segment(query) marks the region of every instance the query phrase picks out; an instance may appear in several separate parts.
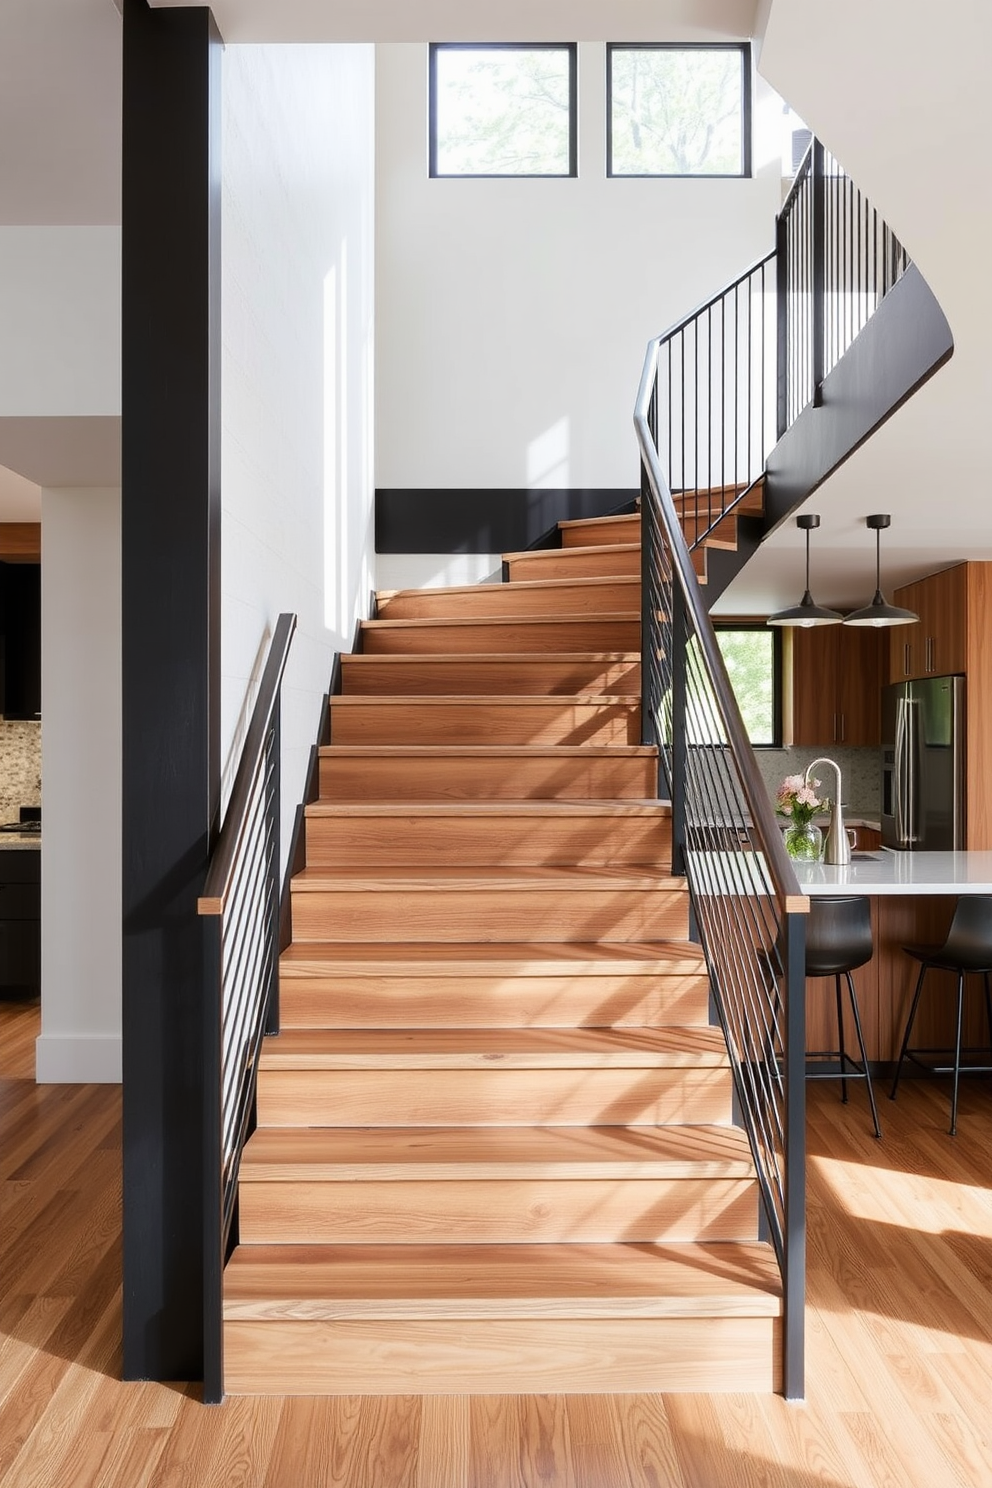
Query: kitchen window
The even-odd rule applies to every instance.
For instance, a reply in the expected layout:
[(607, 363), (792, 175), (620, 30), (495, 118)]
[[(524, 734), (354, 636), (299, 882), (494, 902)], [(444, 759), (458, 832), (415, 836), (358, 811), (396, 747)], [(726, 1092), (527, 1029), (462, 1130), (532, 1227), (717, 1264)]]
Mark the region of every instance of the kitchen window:
[(762, 624), (714, 623), (716, 636), (751, 744), (755, 747), (782, 747), (782, 660), (780, 631)]
[(576, 85), (578, 52), (575, 44), (506, 43), (485, 45), (434, 43), (429, 48), (429, 171), (431, 177), (571, 177), (577, 175)]
[(751, 175), (751, 53), (748, 45), (712, 45), (612, 44), (607, 45), (607, 174), (614, 177), (746, 177)]

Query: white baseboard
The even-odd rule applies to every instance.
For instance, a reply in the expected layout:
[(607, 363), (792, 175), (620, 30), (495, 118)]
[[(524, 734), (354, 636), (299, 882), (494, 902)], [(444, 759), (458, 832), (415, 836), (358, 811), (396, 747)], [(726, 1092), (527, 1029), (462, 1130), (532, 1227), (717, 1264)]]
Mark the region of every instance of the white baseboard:
[(36, 1039), (36, 1082), (40, 1084), (63, 1083), (120, 1083), (122, 1078), (122, 1041), (120, 1035), (42, 1035)]

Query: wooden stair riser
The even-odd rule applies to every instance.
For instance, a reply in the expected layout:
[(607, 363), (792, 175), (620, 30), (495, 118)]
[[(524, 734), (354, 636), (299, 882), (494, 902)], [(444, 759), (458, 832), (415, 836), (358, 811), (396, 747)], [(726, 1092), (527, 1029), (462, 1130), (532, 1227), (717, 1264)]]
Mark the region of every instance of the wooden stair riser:
[(461, 654), (494, 653), (628, 652), (640, 650), (640, 614), (625, 613), (621, 615), (566, 619), (552, 616), (499, 621), (480, 619), (469, 621), (366, 621), (361, 626), (361, 649), (368, 654)]
[(331, 698), (331, 740), (343, 744), (446, 744), (455, 739), (467, 744), (634, 744), (640, 741), (640, 704), (632, 699), (581, 700), (570, 698), (438, 699), (350, 698)]
[(708, 1017), (709, 987), (705, 976), (522, 976), (419, 976), (412, 970), (392, 977), (302, 976), (283, 973), (280, 978), (280, 1015), (283, 1028), (406, 1028), (641, 1027), (671, 1022), (684, 1026), (706, 1024)]
[(639, 543), (641, 534), (641, 520), (639, 512), (611, 517), (584, 519), (559, 523), (563, 548)]
[(433, 1126), (550, 1125), (578, 1126), (612, 1124), (644, 1125), (688, 1121), (727, 1124), (731, 1114), (731, 1077), (728, 1069), (687, 1067), (671, 1069), (391, 1069), (387, 1071), (343, 1070), (260, 1070), (258, 1081), (258, 1122), (264, 1126)]
[(613, 891), (601, 889), (489, 888), (479, 890), (442, 887), (414, 891), (392, 887), (383, 889), (311, 889), (293, 894), (292, 917), (294, 940), (308, 941), (453, 943), (483, 940), (496, 942), (685, 939), (688, 933), (688, 905), (686, 892), (622, 888)]
[(658, 760), (649, 753), (600, 755), (555, 754), (549, 750), (528, 755), (469, 754), (432, 756), (411, 754), (381, 755), (335, 754), (333, 750), (319, 757), (319, 792), (321, 800), (430, 802), (538, 799), (645, 799), (657, 794)]
[(375, 1181), (242, 1183), (240, 1192), (239, 1217), (241, 1244), (473, 1244), (657, 1242), (686, 1240), (743, 1241), (756, 1239), (758, 1224), (757, 1184), (751, 1179), (586, 1179), (577, 1181), (533, 1179), (400, 1182)]
[(426, 590), (406, 590), (377, 596), (376, 618), (389, 620), (455, 617), (484, 617), (586, 615), (638, 610), (640, 606), (640, 577), (598, 578), (517, 584), (480, 584), (465, 588)]
[(552, 549), (509, 555), (507, 563), (511, 582), (596, 577), (639, 577), (641, 572), (640, 544), (609, 544), (604, 547), (587, 549), (567, 548)]
[(380, 865), (417, 867), (432, 863), (484, 866), (597, 865), (649, 864), (661, 868), (671, 868), (671, 818), (651, 809), (623, 811), (619, 807), (615, 814), (509, 814), (489, 813), (418, 815), (415, 810), (387, 814), (306, 816), (306, 861), (309, 866), (371, 868)]
[(587, 692), (640, 696), (641, 683), (639, 658), (522, 656), (497, 658), (483, 656), (447, 658), (438, 657), (370, 656), (360, 654), (341, 656), (342, 695), (423, 695), (442, 696), (465, 695), (571, 695)]
[(780, 1389), (781, 1323), (777, 1318), (730, 1318), (475, 1320), (451, 1321), (237, 1321), (224, 1323), (225, 1386), (231, 1395), (355, 1395), (656, 1393), (770, 1391)]

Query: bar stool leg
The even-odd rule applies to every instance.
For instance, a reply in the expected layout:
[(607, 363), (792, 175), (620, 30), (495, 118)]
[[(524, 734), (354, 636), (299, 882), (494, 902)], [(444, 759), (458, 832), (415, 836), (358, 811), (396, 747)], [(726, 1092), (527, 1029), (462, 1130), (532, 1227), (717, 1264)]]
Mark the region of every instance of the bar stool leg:
[(845, 1076), (846, 1070), (846, 1062), (843, 1015), (840, 976), (839, 972), (835, 977), (835, 990), (838, 1033), (838, 1044), (840, 1060), (842, 1099), (843, 1104), (848, 1102), (847, 1080)]
[(875, 1138), (881, 1139), (881, 1132), (868, 1062), (868, 1058), (864, 1040), (857, 999), (851, 974), (847, 972), (846, 976), (855, 1026), (873, 1122)]
[(963, 1008), (964, 974), (962, 970), (958, 978), (957, 1026), (956, 1031), (955, 1060), (954, 1064), (951, 1115), (950, 1135), (956, 1135), (956, 1123), (962, 1036)]
[(927, 968), (926, 964), (922, 964), (920, 971), (898, 1059), (896, 1071), (889, 1098), (894, 1101), (901, 1074), (901, 1070), (908, 1046), (912, 1027), (915, 1019)]

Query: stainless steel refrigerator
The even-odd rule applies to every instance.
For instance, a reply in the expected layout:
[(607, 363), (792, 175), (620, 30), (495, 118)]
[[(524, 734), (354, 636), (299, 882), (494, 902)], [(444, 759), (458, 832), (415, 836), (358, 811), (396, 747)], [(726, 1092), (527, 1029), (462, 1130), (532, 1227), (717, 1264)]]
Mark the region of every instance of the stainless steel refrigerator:
[(882, 795), (881, 828), (883, 846), (903, 850), (948, 850), (965, 848), (965, 678), (959, 674), (905, 682), (884, 687), (882, 694)]

